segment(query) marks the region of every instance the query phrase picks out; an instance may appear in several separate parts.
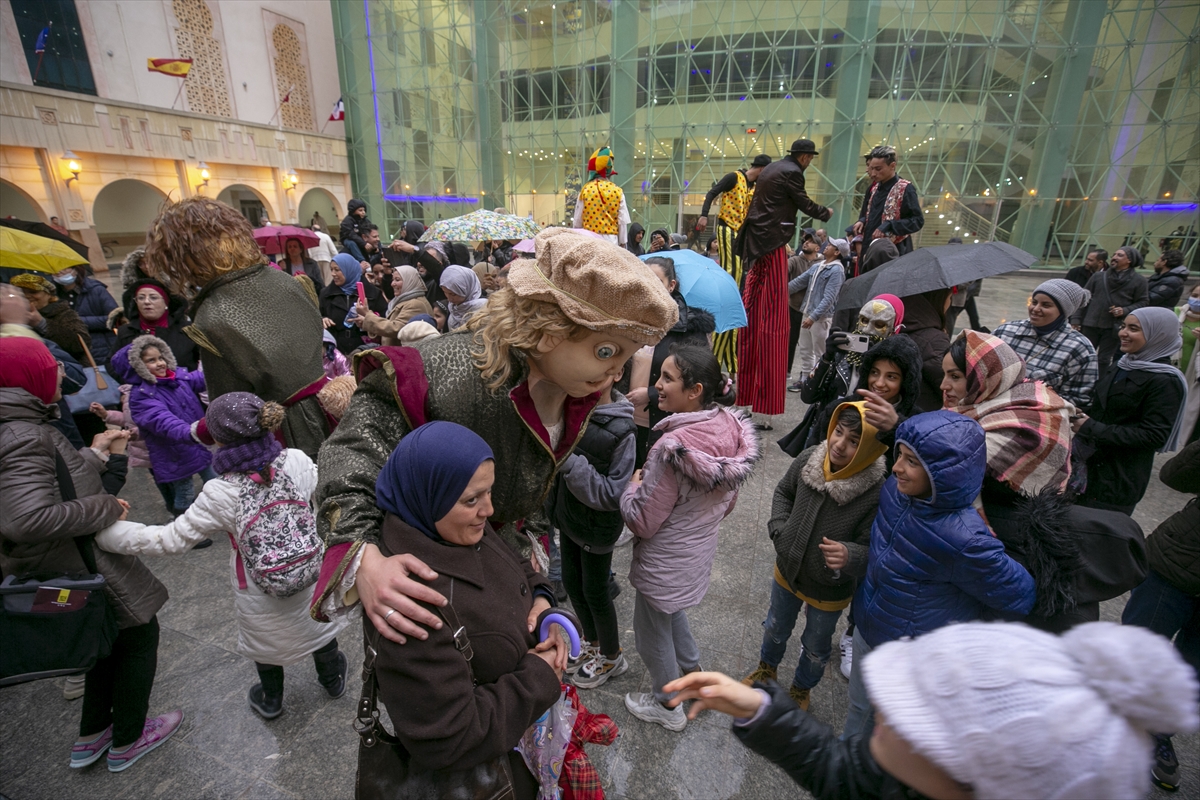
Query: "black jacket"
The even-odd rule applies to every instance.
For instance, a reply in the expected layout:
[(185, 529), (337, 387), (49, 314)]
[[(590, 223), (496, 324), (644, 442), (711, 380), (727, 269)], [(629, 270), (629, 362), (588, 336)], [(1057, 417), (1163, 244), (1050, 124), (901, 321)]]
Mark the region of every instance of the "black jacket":
[[(1193, 496), (1184, 507), (1159, 525), (1146, 541), (1150, 567), (1176, 588), (1194, 597), (1200, 596), (1200, 499)], [(1200, 440), (1191, 443), (1163, 465), (1160, 471), (1160, 479), (1168, 486), (1177, 491), (1195, 495), (1200, 494)]]
[[(364, 331), (355, 326), (348, 328), (344, 325), (344, 321), (357, 300), (357, 295), (347, 295), (342, 291), (342, 287), (331, 283), (320, 293), (319, 304), (321, 316), (332, 320), (335, 324), (328, 329), (335, 340), (338, 350), (347, 356), (363, 344)], [(361, 281), (367, 300), (368, 308), (383, 317), (387, 316), (387, 304), (378, 288), (366, 281)]]
[[(566, 484), (561, 470), (556, 477), (544, 504), (546, 515), (550, 522), (563, 533), (592, 552), (600, 553), (611, 552), (624, 525), (620, 510), (606, 511), (589, 507), (579, 500)], [(618, 445), (626, 438), (634, 436), (636, 426), (631, 416), (613, 416), (595, 412), (572, 454), (583, 456), (600, 475), (606, 476), (611, 473)]]
[(817, 800), (907, 800), (922, 796), (881, 769), (869, 750), (870, 736), (854, 736), (842, 742), (828, 727), (800, 709), (784, 689), (775, 683), (754, 685), (771, 694), (771, 703), (750, 726), (733, 725), (733, 732), (745, 746), (777, 765)]
[(923, 228), (925, 222), (915, 184), (911, 183), (906, 187), (901, 204), (900, 219), (896, 220), (882, 221), (882, 215), (888, 192), (901, 177), (897, 175), (891, 179), (879, 185), (872, 204), (869, 186), (863, 198), (859, 221), (864, 223), (862, 234), (863, 242), (869, 244), (872, 240), (873, 232), (878, 229), (889, 236), (909, 235), (896, 246), (899, 254), (903, 255), (913, 250), (912, 236)]
[[(303, 273), (313, 281), (315, 290), (318, 294), (324, 289), (325, 285), (320, 267), (316, 261), (305, 255), (302, 260), (302, 267)], [(285, 274), (293, 274), (291, 265), (284, 256), (279, 264)]]
[(1151, 478), (1155, 451), (1166, 443), (1174, 424), (1179, 407), (1184, 401), (1184, 390), (1176, 376), (1139, 370), (1128, 371), (1116, 368), (1115, 364), (1096, 385), (1089, 414), (1078, 435), (1096, 449), (1087, 460), (1087, 486), (1080, 502), (1096, 508), (1106, 508), (1130, 513), (1143, 496)]
[(117, 303), (104, 283), (92, 277), (85, 277), (82, 282), (77, 282), (69, 289), (61, 290), (61, 295), (84, 322), (90, 332), (91, 340), (90, 348), (94, 359), (98, 364), (105, 364), (113, 351), (116, 337), (108, 326), (108, 315), (117, 307)]
[(1085, 288), (1093, 273), (1088, 267), (1082, 265), (1071, 268), (1064, 277), (1080, 286), (1081, 288)]
[(831, 210), (812, 201), (806, 193), (804, 171), (794, 157), (789, 155), (771, 163), (762, 170), (755, 184), (755, 191), (744, 223), (734, 244), (734, 250), (746, 265), (782, 246), (793, 238), (796, 228), (798, 211), (826, 222), (831, 218)]
[(1161, 273), (1155, 273), (1147, 278), (1148, 305), (1168, 308), (1173, 310), (1179, 303), (1183, 295), (1184, 285), (1189, 275), (1188, 267), (1181, 265)]
[(922, 382), (918, 405), (921, 411), (932, 411), (942, 408), (942, 396), (940, 386), (944, 374), (942, 367), (943, 358), (950, 346), (950, 340), (945, 330), (945, 317), (942, 308), (949, 290), (944, 289), (901, 298), (905, 308), (903, 333), (916, 343), (920, 351), (922, 362)]
[(369, 219), (365, 216), (360, 218), (353, 213), (359, 208), (365, 208), (365, 204), (360, 200), (351, 200), (348, 206), (349, 212), (340, 223), (339, 232), (339, 239), (344, 246), (348, 242), (353, 242), (361, 254), (366, 254), (366, 246), (361, 234), (366, 227), (371, 224)]

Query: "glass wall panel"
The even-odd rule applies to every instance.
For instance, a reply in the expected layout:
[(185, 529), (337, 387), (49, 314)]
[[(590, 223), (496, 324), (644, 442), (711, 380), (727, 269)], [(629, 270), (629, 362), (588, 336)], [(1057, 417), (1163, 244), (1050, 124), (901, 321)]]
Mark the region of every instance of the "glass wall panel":
[(1191, 0), (777, 0), (338, 0), (334, 4), (355, 188), (392, 232), (409, 216), (427, 221), (496, 206), (555, 225), (569, 221), (590, 153), (602, 145), (615, 147), (618, 177), (634, 219), (646, 226), (690, 231), (708, 187), (761, 152), (778, 159), (799, 136), (813, 139), (822, 151), (807, 174), (810, 194), (837, 212), (828, 227), (839, 231), (854, 222), (866, 183), (861, 155), (880, 143), (898, 148), (903, 176), (915, 182), (924, 199), (928, 222), (917, 243), (938, 244), (953, 236), (1011, 241), (1052, 262), (1078, 263), (1091, 246), (1138, 245), (1154, 260), (1164, 239), (1185, 249), (1195, 265), (1200, 180), (1200, 5)]

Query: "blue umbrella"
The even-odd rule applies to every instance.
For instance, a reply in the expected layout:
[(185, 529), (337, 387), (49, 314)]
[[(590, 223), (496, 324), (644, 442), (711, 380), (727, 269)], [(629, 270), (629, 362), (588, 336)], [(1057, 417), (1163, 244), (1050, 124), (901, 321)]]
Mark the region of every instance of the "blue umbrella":
[(646, 254), (638, 257), (643, 261), (656, 257), (670, 258), (674, 264), (680, 292), (689, 306), (704, 309), (713, 315), (718, 333), (747, 326), (747, 318), (737, 283), (717, 262), (692, 250), (681, 249)]

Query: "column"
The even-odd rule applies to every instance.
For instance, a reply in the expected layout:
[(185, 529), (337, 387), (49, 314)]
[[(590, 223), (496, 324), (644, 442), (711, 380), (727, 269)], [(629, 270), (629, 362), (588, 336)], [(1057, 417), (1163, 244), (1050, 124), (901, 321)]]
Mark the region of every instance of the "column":
[(493, 209), (498, 205), (505, 205), (506, 190), (504, 168), (505, 162), (502, 135), (503, 131), (500, 90), (500, 44), (497, 32), (506, 5), (490, 0), (473, 0), (473, 16), (475, 24), (476, 94), (476, 115), (479, 145), (480, 188), (486, 193), (481, 199), (481, 208)]
[(817, 165), (826, 177), (831, 190), (836, 190), (837, 196), (815, 196), (816, 201), (833, 209), (833, 216), (826, 227), (832, 237), (858, 218), (857, 204), (853, 192), (861, 165), (861, 149), (867, 104), (870, 77), (874, 59), (875, 43), (882, 0), (849, 0), (844, 31), (848, 45), (856, 45), (857, 49), (848, 48), (840, 51), (843, 55), (838, 77), (832, 137), (828, 149), (818, 157)]
[(634, 181), (635, 173), (632, 167), (635, 152), (637, 100), (637, 63), (640, 15), (637, 3), (632, 0), (613, 0), (611, 23), (612, 38), (611, 43), (610, 101), (611, 143), (616, 159), (618, 173), (614, 181), (625, 191), (627, 204), (631, 203), (631, 193), (641, 191)]
[(1053, 65), (1049, 87), (1043, 106), (1046, 121), (1041, 128), (1030, 164), (1025, 194), (1009, 242), (1041, 259), (1054, 216), (1055, 200), (1070, 162), (1070, 147), (1075, 136), (1095, 48), (1105, 15), (1093, 0), (1069, 0), (1063, 24), (1063, 37), (1068, 45)]
[(373, 124), (377, 118), (373, 84), (371, 41), (364, 43), (367, 21), (365, 3), (347, 2), (331, 3), (338, 69), (345, 108), (345, 123), (350, 195), (366, 200), (370, 209), (380, 209), (379, 218), (384, 220), (379, 142)]

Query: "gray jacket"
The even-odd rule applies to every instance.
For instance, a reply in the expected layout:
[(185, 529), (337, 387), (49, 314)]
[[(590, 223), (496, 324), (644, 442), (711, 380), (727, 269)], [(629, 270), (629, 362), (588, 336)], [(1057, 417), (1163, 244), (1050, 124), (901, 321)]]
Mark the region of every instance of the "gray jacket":
[(844, 266), (839, 262), (818, 261), (814, 263), (809, 269), (789, 282), (788, 289), (789, 293), (796, 292), (807, 286), (807, 295), (804, 311), (806, 317), (818, 320), (832, 317), (840, 290), (845, 279)]
[[(100, 480), (104, 465), (90, 448), (76, 451), (61, 433), (49, 423), (58, 416), (58, 405), (48, 406), (22, 388), (0, 388), (0, 529), (0, 571), (3, 575), (39, 572), (81, 572), (86, 570), (73, 538), (93, 533), (115, 522), (123, 511), (116, 498), (106, 493)], [(97, 570), (106, 578), (108, 599), (113, 603), (121, 629), (149, 622), (169, 597), (166, 589), (136, 557), (109, 553), (93, 547)], [(64, 502), (57, 480), (55, 450), (62, 456), (71, 475), (77, 499)]]
[(1114, 268), (1110, 268), (1094, 273), (1085, 287), (1091, 294), (1089, 303), (1079, 309), (1070, 318), (1071, 324), (1086, 327), (1115, 327), (1121, 325), (1121, 319), (1111, 315), (1108, 309), (1113, 306), (1122, 307), (1126, 314), (1148, 305), (1149, 300), (1147, 279), (1129, 269), (1130, 275), (1120, 276)]

